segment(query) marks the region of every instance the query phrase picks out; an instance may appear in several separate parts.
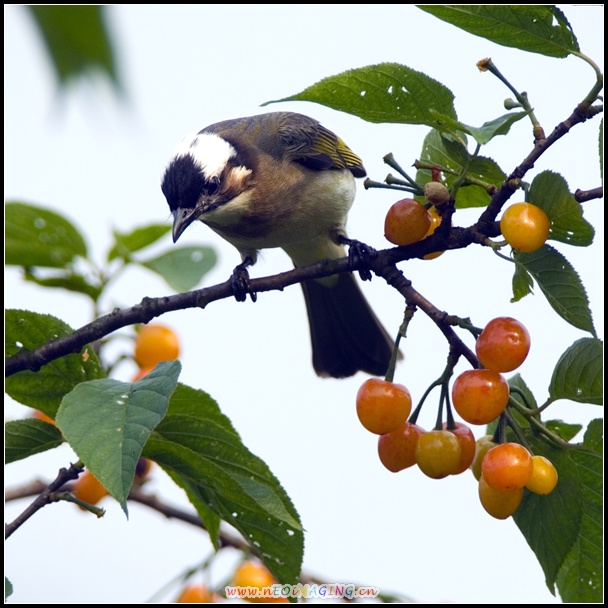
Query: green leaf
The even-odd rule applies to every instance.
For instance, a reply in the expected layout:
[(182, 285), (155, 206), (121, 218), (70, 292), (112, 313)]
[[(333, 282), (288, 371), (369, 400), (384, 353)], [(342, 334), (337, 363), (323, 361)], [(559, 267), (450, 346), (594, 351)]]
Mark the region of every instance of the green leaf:
[[(518, 403), (522, 406), (531, 409), (536, 409), (538, 406), (534, 395), (518, 372), (507, 380), (510, 391), (510, 401), (514, 401)], [(509, 403), (509, 415), (523, 428), (529, 427), (528, 419)], [(496, 420), (488, 426), (488, 435), (490, 432), (493, 434), (498, 424), (498, 420)]]
[(580, 403), (589, 403), (597, 405), (603, 405), (603, 342), (594, 338), (583, 338), (578, 340), (563, 353), (554, 370), (549, 389), (551, 400), (568, 399)]
[(596, 452), (603, 455), (603, 419), (594, 419), (589, 424), (584, 436), (584, 445)]
[[(561, 599), (566, 603), (603, 603), (603, 595), (603, 461), (600, 453), (575, 449), (571, 455), (578, 474), (579, 487), (577, 489), (582, 497), (582, 516), (578, 535), (575, 544), (561, 566), (556, 580)], [(554, 532), (560, 534), (559, 529)]]
[(437, 81), (422, 73), (403, 65), (392, 63), (384, 63), (351, 70), (324, 79), (295, 95), (281, 99), (268, 102), (262, 105), (287, 101), (308, 101), (318, 103), (334, 109), (352, 114), (373, 123), (391, 123), (424, 124), (441, 129), (443, 116), (456, 120), (456, 112), (453, 104), (454, 96), (449, 89)]
[(437, 122), (441, 127), (437, 127), (440, 131), (452, 134), (463, 132), (473, 137), (479, 145), (485, 145), (495, 137), (499, 135), (506, 135), (513, 124), (528, 115), (528, 112), (522, 112), (510, 113), (484, 123), (481, 127), (476, 127), (470, 126), (448, 117), (439, 116), (435, 111), (431, 110), (431, 113), (437, 118)]
[(40, 277), (29, 269), (26, 269), (24, 276), (25, 280), (29, 281), (41, 286), (49, 288), (61, 288), (70, 291), (83, 294), (95, 301), (99, 298), (102, 292), (102, 288), (96, 285), (90, 284), (85, 276), (70, 271), (64, 271), (54, 276)]
[(484, 188), (474, 185), (460, 187), (458, 190), (455, 201), (455, 207), (458, 209), (477, 207), (484, 207), (489, 204), (490, 198)]
[(529, 294), (533, 292), (534, 281), (525, 267), (520, 264), (515, 264), (515, 270), (512, 281), (513, 297), (510, 301), (513, 303), (518, 301)]
[(534, 279), (547, 299), (552, 308), (565, 320), (573, 326), (596, 335), (586, 292), (578, 274), (563, 255), (550, 246), (546, 244), (534, 253), (513, 252), (513, 258), (520, 271), (526, 270)]
[[(440, 138), (440, 142), (435, 138), (430, 137), (431, 146), (429, 152), (434, 151), (440, 155), (445, 155), (445, 158), (452, 163), (451, 169), (459, 171), (470, 163), (472, 158), (467, 149), (467, 139), (465, 134), (461, 134), (457, 137), (446, 135), (435, 130), (430, 133), (437, 133)], [(428, 162), (433, 162), (433, 158), (425, 158)], [(426, 148), (423, 144), (423, 153)]]
[[(222, 431), (233, 434), (236, 441), (240, 441), (238, 434), (230, 421), (220, 410), (217, 404), (208, 394), (180, 384), (172, 395), (168, 415), (171, 416), (173, 412), (180, 412), (186, 415), (190, 413), (220, 427)], [(194, 483), (190, 483), (184, 476), (166, 469), (166, 471), (176, 484), (184, 489), (191, 503), (195, 508), (209, 534), (214, 547), (219, 548), (220, 517), (207, 505), (213, 501), (205, 493), (202, 487)], [(144, 456), (146, 453), (146, 448), (144, 448)]]
[(171, 230), (170, 226), (166, 224), (155, 224), (138, 228), (128, 233), (113, 232), (115, 242), (108, 254), (108, 262), (119, 257), (127, 261), (130, 260), (131, 254), (144, 248), (154, 243)]
[(569, 452), (549, 447), (544, 442), (530, 437), (529, 441), (535, 454), (545, 455), (557, 469), (559, 478), (557, 486), (550, 495), (542, 496), (526, 490), (521, 505), (512, 517), (536, 556), (544, 572), (547, 586), (551, 592), (555, 594), (555, 580), (560, 567), (576, 541), (579, 531), (583, 508), (580, 484), (577, 471)]
[(5, 263), (9, 265), (26, 266), (38, 266), (58, 268), (66, 267), (70, 263), (78, 256), (86, 258), (87, 254), (87, 246), (80, 232), (64, 217), (56, 213), (43, 208), (20, 202), (8, 202), (5, 206)]
[(602, 182), (603, 187), (603, 117), (601, 121), (600, 121), (598, 138), (599, 156), (599, 162), (600, 174)]
[(562, 58), (573, 52), (579, 51), (578, 43), (570, 25), (561, 11), (554, 6), (526, 5), (417, 5), (423, 10), (470, 33), (487, 39), (498, 44), (544, 55)]
[[(445, 181), (448, 188), (452, 186), (458, 175), (466, 168), (466, 174), (469, 178), (485, 184), (499, 186), (504, 182), (506, 176), (492, 159), (482, 156), (472, 157), (462, 143), (448, 136), (443, 136), (436, 130), (432, 130), (426, 135), (420, 155), (420, 160), (435, 165), (442, 166), (456, 174), (444, 172)], [(484, 187), (477, 185), (466, 185), (459, 188), (456, 197), (456, 208), (480, 207), (487, 206), (490, 201), (490, 196)], [(431, 171), (426, 169), (417, 170), (416, 181), (422, 185), (432, 180)]]
[(512, 397), (516, 399), (524, 406), (530, 409), (534, 409), (538, 406), (534, 395), (525, 382), (521, 374), (516, 373), (507, 380), (509, 385)]
[(243, 444), (231, 425), (221, 413), (213, 400), (204, 392), (180, 385), (172, 397), (167, 415), (151, 436), (144, 450), (144, 455), (161, 465), (188, 493), (188, 497), (196, 495), (195, 509), (203, 502), (206, 507), (238, 530), (281, 583), (294, 583), (298, 580), (303, 554), (303, 533), (298, 514), (285, 491), (264, 462), (252, 454)]
[(595, 232), (593, 226), (583, 218), (582, 207), (570, 192), (565, 179), (559, 174), (549, 171), (545, 171), (534, 178), (530, 187), (529, 201), (544, 210), (551, 221), (551, 227), (549, 238), (558, 241), (577, 246), (589, 246), (593, 241)]
[(38, 28), (56, 72), (60, 84), (64, 86), (71, 80), (84, 76), (100, 73), (108, 77), (115, 87), (119, 85), (111, 38), (105, 22), (107, 7), (96, 5), (30, 5), (26, 6)]
[(5, 576), (5, 600), (10, 596), (13, 594), (13, 586), (9, 579)]
[(537, 557), (544, 572), (548, 588), (554, 594), (556, 582), (562, 600), (568, 602), (601, 602), (602, 540), (603, 536), (601, 528), (602, 514), (601, 506), (602, 488), (602, 457), (579, 444), (568, 451), (550, 447), (543, 440), (528, 436), (534, 453), (543, 455), (553, 462), (558, 472), (559, 480), (556, 488), (550, 495), (542, 496), (526, 491), (522, 503), (514, 515), (514, 520)]
[(205, 274), (214, 267), (217, 261), (216, 252), (211, 248), (190, 246), (188, 247), (175, 248), (155, 258), (139, 262), (143, 266), (161, 275), (170, 287), (177, 292), (185, 292), (197, 286)]
[[(106, 376), (92, 347), (88, 345), (79, 352), (62, 357), (45, 365), (37, 372), (25, 370), (7, 377), (5, 381), (5, 391), (18, 402), (40, 410), (54, 419), (62, 398), (81, 382), (101, 378)], [(5, 357), (10, 357), (23, 349), (31, 350), (41, 346), (47, 342), (73, 333), (72, 329), (62, 321), (50, 315), (12, 309), (5, 311)]]
[[(516, 373), (508, 379), (509, 388), (516, 393), (516, 397), (521, 400), (524, 406), (531, 409), (535, 409), (537, 405), (535, 397), (523, 379), (520, 373)], [(523, 401), (522, 398), (522, 394), (525, 399)]]
[(170, 396), (175, 389), (181, 368), (179, 361), (166, 361), (159, 364), (147, 375), (136, 383), (126, 383), (111, 379), (95, 380), (79, 384), (73, 391), (65, 396), (57, 413), (56, 423), (71, 446), (82, 462), (120, 504), (127, 515), (127, 499), (135, 474), (136, 466), (148, 437), (164, 416), (167, 410)]
[(212, 503), (212, 498), (206, 494), (201, 486), (194, 483), (190, 483), (184, 476), (165, 468), (165, 472), (169, 475), (174, 482), (185, 491), (189, 501), (194, 506), (201, 521), (208, 533), (211, 541), (216, 550), (220, 549), (219, 540), (220, 534), (221, 518), (207, 505)]
[[(590, 592), (586, 585), (594, 589), (601, 578), (602, 558), (601, 543), (590, 547), (588, 540), (602, 537), (602, 532), (593, 528), (596, 509), (594, 503), (598, 489), (602, 488), (602, 450), (597, 444), (601, 442), (602, 424), (595, 425), (587, 431), (584, 444), (578, 444), (566, 450), (551, 446), (531, 428), (528, 421), (510, 407), (510, 413), (516, 417), (534, 454), (544, 455), (555, 465), (559, 476), (558, 485), (552, 493), (546, 496), (540, 496), (526, 490), (521, 505), (514, 515), (514, 519), (539, 561), (544, 572), (549, 590), (554, 594), (556, 584), (564, 601), (589, 601), (598, 595)], [(525, 396), (526, 405), (536, 408), (534, 397), (517, 373), (509, 382), (511, 389), (511, 397), (523, 402), (520, 392)], [(549, 421), (544, 424), (567, 441), (577, 434), (582, 426), (566, 424), (561, 421)], [(565, 563), (569, 569), (571, 580), (561, 583)], [(575, 572), (580, 574), (583, 584), (576, 585)], [(590, 449), (595, 450), (598, 458), (589, 460)], [(508, 431), (507, 441), (520, 441)]]
[(516, 112), (506, 114), (485, 123), (480, 127), (475, 127), (467, 126), (465, 131), (473, 137), (481, 145), (485, 145), (495, 137), (499, 135), (507, 135), (512, 125), (528, 115), (528, 112)]
[(62, 444), (64, 440), (60, 431), (53, 425), (37, 419), (30, 418), (28, 419), (10, 421), (5, 424), (5, 462), (8, 464), (26, 458), (30, 456), (56, 447)]
[[(498, 188), (506, 179), (506, 175), (492, 158), (482, 156), (471, 157), (468, 166), (467, 177), (473, 178)], [(483, 193), (486, 193), (485, 188)]]
[(549, 420), (545, 422), (545, 426), (550, 430), (566, 441), (570, 441), (582, 430), (583, 426), (580, 424), (573, 424), (567, 423), (561, 420)]

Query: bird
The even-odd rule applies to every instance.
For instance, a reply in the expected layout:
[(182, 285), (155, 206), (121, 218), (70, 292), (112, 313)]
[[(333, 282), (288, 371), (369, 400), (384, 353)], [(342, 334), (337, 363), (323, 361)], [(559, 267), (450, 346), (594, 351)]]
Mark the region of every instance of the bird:
[[(185, 137), (177, 146), (162, 174), (161, 187), (173, 217), (172, 235), (174, 243), (194, 221), (200, 221), (236, 248), (242, 258), (232, 277), (247, 275), (247, 268), (256, 263), (258, 251), (271, 248), (282, 248), (298, 268), (326, 259), (342, 258), (346, 255), (345, 244), (354, 243), (347, 236), (345, 223), (356, 194), (355, 179), (367, 176), (362, 161), (338, 136), (311, 117), (293, 112), (271, 112), (258, 115), (221, 121)], [(394, 342), (371, 308), (352, 273), (346, 272), (323, 278), (302, 281), (311, 338), (313, 368), (319, 377), (346, 378), (361, 372), (380, 376), (387, 372)]]

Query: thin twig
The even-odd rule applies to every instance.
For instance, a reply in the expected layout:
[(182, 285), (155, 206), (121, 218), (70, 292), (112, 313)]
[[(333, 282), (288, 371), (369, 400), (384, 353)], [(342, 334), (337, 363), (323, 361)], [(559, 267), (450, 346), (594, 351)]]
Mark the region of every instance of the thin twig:
[(61, 468), (55, 480), (45, 487), (33, 502), (12, 522), (5, 525), (5, 540), (9, 537), (22, 525), (39, 510), (45, 506), (57, 501), (53, 498), (53, 494), (63, 487), (69, 481), (77, 479), (84, 467), (81, 462), (71, 465), (69, 469)]

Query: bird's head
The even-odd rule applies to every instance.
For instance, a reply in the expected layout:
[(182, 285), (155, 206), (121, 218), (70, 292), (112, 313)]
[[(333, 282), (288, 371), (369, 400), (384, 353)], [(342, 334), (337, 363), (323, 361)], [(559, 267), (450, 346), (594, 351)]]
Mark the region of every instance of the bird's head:
[(206, 214), (213, 215), (215, 211), (231, 206), (236, 209), (239, 205), (238, 201), (246, 202), (246, 192), (250, 186), (253, 171), (245, 162), (234, 144), (214, 133), (208, 133), (203, 131), (184, 138), (175, 151), (165, 170), (162, 180), (161, 187), (173, 216), (173, 227), (172, 234), (174, 243), (193, 221), (204, 218)]

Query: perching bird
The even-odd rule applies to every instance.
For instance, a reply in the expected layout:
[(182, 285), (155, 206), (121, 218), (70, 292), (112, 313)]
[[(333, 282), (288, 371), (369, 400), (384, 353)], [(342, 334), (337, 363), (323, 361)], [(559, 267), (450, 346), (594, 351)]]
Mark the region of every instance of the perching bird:
[[(355, 177), (364, 177), (366, 173), (361, 161), (340, 138), (310, 117), (293, 112), (276, 112), (219, 122), (185, 138), (178, 146), (163, 175), (162, 188), (173, 216), (173, 237), (174, 243), (191, 223), (198, 219), (238, 249), (243, 260), (235, 272), (255, 263), (258, 250), (279, 247), (287, 253), (297, 268), (328, 258), (344, 258), (345, 222), (355, 196)], [(318, 375), (340, 378), (362, 371), (375, 375), (385, 375), (390, 359), (393, 341), (374, 314), (351, 273), (343, 273), (335, 276), (302, 282), (309, 320), (314, 368)]]

